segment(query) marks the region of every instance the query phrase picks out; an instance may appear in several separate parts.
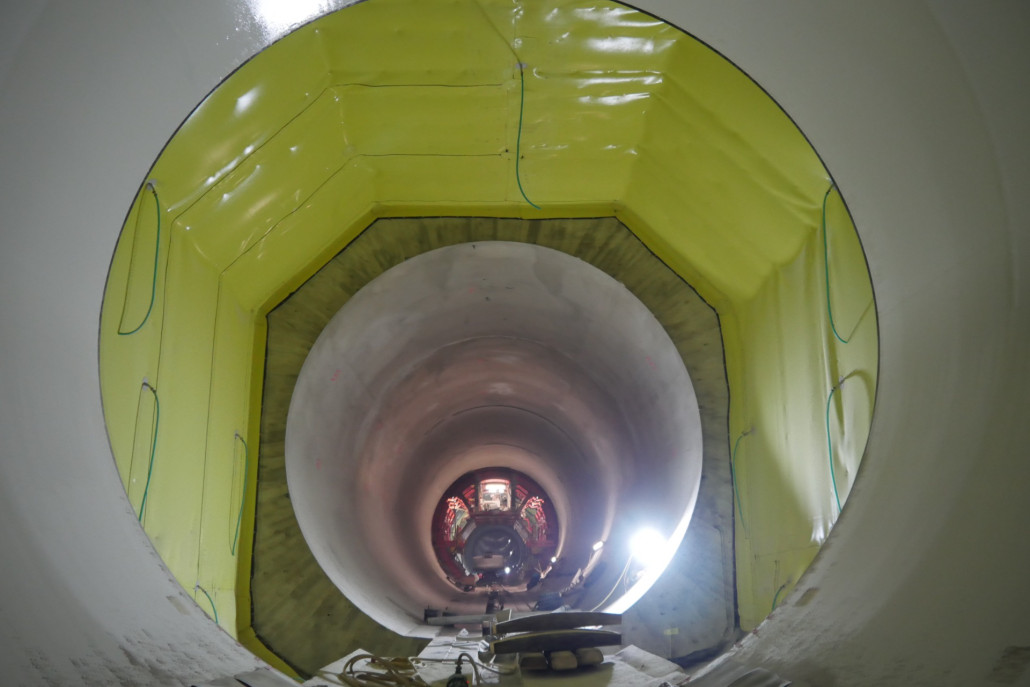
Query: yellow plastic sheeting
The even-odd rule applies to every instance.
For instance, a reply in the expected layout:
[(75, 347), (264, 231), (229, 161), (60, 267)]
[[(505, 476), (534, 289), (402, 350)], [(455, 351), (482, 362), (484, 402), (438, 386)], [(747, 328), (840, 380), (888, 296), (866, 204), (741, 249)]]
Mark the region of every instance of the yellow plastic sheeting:
[[(287, 220), (298, 210), (326, 219), (307, 226), (307, 233), (337, 235), (341, 227), (335, 216), (341, 197), (364, 193), (349, 184), (371, 184), (376, 202), (444, 214), (478, 212), (504, 202), (507, 215), (537, 212), (527, 201), (565, 207), (563, 214), (595, 213), (599, 201), (610, 215), (632, 173), (650, 99), (662, 82), (661, 63), (683, 35), (669, 26), (621, 6), (590, 3), (531, 3), (525, 6), (465, 0), (435, 4), (430, 12), (418, 3), (382, 0), (358, 5), (304, 27), (249, 63), (210, 96), (173, 140), (154, 173), (162, 178), (194, 180), (192, 185), (166, 184), (169, 206), (184, 209), (175, 222), (194, 236), (199, 249), (217, 268), (249, 269), (245, 262), (263, 257), (255, 247), (290, 225)], [(247, 306), (265, 307), (285, 286), (266, 279), (253, 283), (236, 280), (236, 292)], [(227, 117), (240, 116), (247, 130), (262, 107), (268, 111), (269, 130), (221, 140)], [(280, 91), (296, 112), (285, 112), (273, 94)], [(397, 24), (397, 16), (412, 16), (411, 29)], [(286, 70), (278, 60), (280, 46), (289, 46), (280, 56), (294, 67)], [(521, 153), (519, 176), (515, 175), (516, 152)], [(319, 49), (300, 49), (296, 42), (310, 43)]]
[(344, 141), (338, 137), (328, 137), (318, 132), (332, 129), (340, 120), (339, 100), (329, 90), (303, 111), (266, 143), (239, 164), (178, 218), (176, 225), (186, 228), (199, 251), (217, 268), (223, 269), (251, 247), (281, 219), (296, 208), (299, 199), (308, 198), (340, 165), (340, 160), (345, 158)]
[(156, 161), (150, 175), (159, 183), (167, 206), (176, 217), (194, 203), (305, 109), (313, 103), (329, 85), (326, 73), (322, 68), (322, 53), (317, 41), (291, 38), (275, 43), (275, 47), (245, 64), (208, 96), (186, 120)]
[(176, 579), (229, 632), (236, 635), (238, 557), (248, 548), (246, 522), (236, 523), (248, 513), (244, 500), (252, 506), (256, 470), (248, 470), (243, 455), (243, 443), (256, 443), (250, 416), (255, 328), (254, 312), (241, 309), (228, 290), (220, 288), (219, 275), (193, 245), (187, 232), (175, 229), (164, 232), (159, 248), (157, 298), (149, 318), (136, 333), (118, 335), (119, 316), (130, 274), (132, 248), (123, 240), (113, 262), (102, 316), (101, 369), (102, 394), (112, 448), (131, 502), (141, 522)]
[[(149, 466), (155, 419), (160, 424), (158, 399), (143, 385), (144, 381), (156, 386), (157, 363), (165, 296), (164, 284), (170, 233), (167, 228), (170, 218), (159, 191), (142, 188), (129, 214), (110, 268), (102, 312), (101, 329), (101, 376), (104, 406), (112, 448), (121, 476), (135, 508), (140, 507)], [(118, 393), (109, 393), (114, 382), (104, 375), (117, 362)]]
[[(753, 425), (738, 451), (738, 572), (742, 623), (753, 624), (787, 593), (837, 516), (825, 439), (827, 397), (843, 375), (848, 378), (828, 400), (839, 499), (844, 502), (864, 446), (875, 385), (876, 327), (866, 267), (852, 227), (836, 192), (828, 200), (831, 298), (842, 345), (827, 328), (820, 218), (829, 175), (794, 124), (754, 83), (711, 50), (678, 30), (632, 9), (603, 0), (473, 1), (368, 0), (306, 25), (245, 64), (196, 108), (151, 170), (163, 228), (158, 239), (153, 194), (141, 189), (116, 250), (105, 297), (101, 336), (101, 390), (114, 454), (134, 506), (139, 509), (147, 473), (151, 477), (143, 523), (176, 577), (207, 609), (207, 591), (226, 629), (246, 631), (247, 549), (230, 550), (242, 492), (238, 432), (256, 456), (263, 315), (378, 216), (447, 215), (566, 217), (617, 215), (720, 312), (732, 397), (730, 442)], [(116, 333), (144, 312), (156, 284), (151, 315), (135, 334)], [(147, 449), (157, 423), (157, 441), (152, 472)], [(245, 541), (250, 508), (245, 506), (239, 539)], [(158, 246), (156, 282), (148, 249)]]
[(763, 91), (725, 60), (697, 41), (681, 40), (672, 51), (655, 104), (648, 109), (646, 134), (638, 145), (639, 159), (623, 203), (633, 210), (643, 225), (639, 233), (651, 237), (651, 245), (718, 309), (750, 299), (773, 272), (794, 258), (813, 229), (806, 213), (827, 188), (828, 174), (801, 133)]
[[(738, 502), (737, 536), (738, 608), (742, 628), (751, 630), (787, 595), (816, 554), (839, 515), (855, 477), (868, 434), (875, 391), (878, 343), (872, 292), (861, 247), (837, 193), (831, 193), (827, 206), (826, 247), (824, 251), (820, 204), (809, 209), (812, 231), (796, 259), (773, 274), (756, 295), (723, 320), (724, 337), (742, 342), (726, 351), (731, 392), (731, 446), (736, 448), (733, 465)], [(825, 275), (829, 274), (835, 326), (846, 344), (834, 335), (826, 298)]]

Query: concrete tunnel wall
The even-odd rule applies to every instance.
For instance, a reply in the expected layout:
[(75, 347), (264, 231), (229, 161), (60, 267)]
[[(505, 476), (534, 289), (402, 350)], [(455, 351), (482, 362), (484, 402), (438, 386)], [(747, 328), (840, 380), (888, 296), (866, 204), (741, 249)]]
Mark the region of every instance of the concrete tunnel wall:
[[(881, 369), (878, 402), (863, 470), (845, 512), (812, 569), (766, 625), (734, 656), (816, 684), (943, 684), (1030, 681), (1020, 661), (1030, 643), (1025, 624), (1030, 602), (1022, 586), (1030, 574), (1024, 495), (1030, 476), (1022, 460), (1030, 433), (1021, 417), (1028, 405), (1026, 347), (1030, 318), (1025, 279), (1030, 203), (1020, 194), (1030, 180), (1030, 141), (1024, 121), (1028, 94), (1019, 84), (1030, 64), (1027, 9), (1015, 4), (893, 4), (879, 8), (827, 7), (815, 2), (740, 10), (717, 3), (650, 2), (640, 5), (713, 44), (768, 89), (807, 134), (844, 191), (868, 255), (880, 315)], [(215, 628), (168, 575), (132, 515), (111, 459), (100, 410), (96, 366), (97, 319), (106, 270), (124, 211), (125, 189), (134, 187), (177, 123), (223, 76), (287, 27), (256, 19), (259, 3), (144, 8), (116, 2), (94, 7), (38, 2), (6, 9), (0, 33), (0, 144), (3, 158), (0, 328), (3, 458), (0, 540), (3, 546), (3, 668), (13, 684), (100, 682), (175, 684), (250, 667), (257, 661)]]
[[(644, 522), (672, 540), (670, 555), (682, 539), (695, 505), (702, 468), (701, 423), (695, 391), (677, 349), (654, 315), (622, 284), (586, 262), (555, 250), (522, 243), (496, 241), (451, 246), (419, 255), (384, 272), (355, 295), (327, 324), (305, 360), (290, 404), (286, 435), (286, 469), (294, 508), (304, 536), (323, 569), (352, 602), (396, 632), (433, 637), (436, 629), (418, 626), (425, 606), (481, 614), (484, 597), (466, 595), (444, 579), (425, 527), (446, 487), (469, 471), (503, 465), (524, 473), (544, 488), (554, 504), (562, 530), (558, 555), (589, 573), (595, 569), (594, 541), (620, 548)], [(613, 612), (629, 607), (655, 581), (659, 568), (613, 600)], [(615, 568), (579, 602), (586, 609), (600, 604), (618, 581)], [(497, 388), (493, 397), (481, 394), (484, 386)], [(507, 602), (519, 608), (519, 593)]]

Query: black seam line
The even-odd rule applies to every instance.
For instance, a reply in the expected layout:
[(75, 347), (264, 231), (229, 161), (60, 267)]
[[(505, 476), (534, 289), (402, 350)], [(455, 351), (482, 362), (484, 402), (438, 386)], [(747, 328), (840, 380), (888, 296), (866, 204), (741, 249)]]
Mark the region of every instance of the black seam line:
[(378, 154), (374, 153), (362, 153), (350, 159), (365, 158), (396, 157), (437, 157), (460, 158), (500, 158), (505, 157), (509, 153), (472, 153), (468, 154), (456, 153), (382, 153)]
[(329, 86), (327, 90), (331, 90), (335, 88), (354, 87), (375, 88), (418, 88), (422, 87), (429, 88), (475, 89), (475, 88), (498, 87), (503, 87), (509, 85), (510, 81), (505, 82), (491, 83), (461, 84), (431, 83), (376, 84), (359, 82), (336, 83)]
[(508, 82), (496, 83), (464, 85), (434, 84), (411, 84), (379, 85), (360, 83), (336, 83), (327, 85), (295, 114), (289, 118), (269, 134), (261, 144), (256, 146), (252, 152), (241, 157), (239, 161), (228, 170), (214, 183), (194, 200), (174, 215), (169, 223), (170, 227), (175, 226), (183, 215), (187, 213), (217, 187), (219, 183), (228, 177), (268, 143), (279, 135), (291, 124), (298, 119), (336, 88), (351, 86), (374, 88), (419, 87), (466, 88), (500, 87), (508, 85)]
[(303, 206), (345, 169), (353, 165), (356, 160), (366, 157), (443, 157), (466, 158), (503, 158), (510, 153), (490, 153), (465, 155), (461, 154), (438, 154), (426, 153), (420, 154), (398, 153), (373, 155), (365, 154), (356, 155), (348, 159), (344, 164), (339, 167), (321, 183), (295, 208), (280, 218), (249, 246), (245, 250), (235, 257), (220, 271), (219, 276), (223, 275), (237, 262), (257, 246), (285, 220), (300, 211)]
[(271, 133), (249, 153), (244, 155), (229, 169), (195, 199), (177, 213), (170, 223), (173, 227), (177, 225), (182, 216), (188, 212), (210, 194), (219, 184), (230, 176), (248, 160), (287, 128), (292, 123), (300, 118), (312, 108), (331, 90), (332, 85), (325, 87), (318, 95), (313, 98), (294, 115), (290, 117)]

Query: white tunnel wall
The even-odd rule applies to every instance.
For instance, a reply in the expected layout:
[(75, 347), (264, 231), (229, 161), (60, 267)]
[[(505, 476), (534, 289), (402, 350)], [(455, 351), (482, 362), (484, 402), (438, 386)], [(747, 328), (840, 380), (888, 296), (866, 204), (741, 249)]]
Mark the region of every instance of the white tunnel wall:
[[(749, 5), (655, 0), (639, 4), (708, 42), (757, 79), (799, 124), (839, 183), (867, 252), (880, 317), (880, 388), (865, 461), (844, 513), (811, 570), (774, 615), (734, 656), (816, 685), (986, 684), (1003, 673), (1006, 647), (1030, 647), (1030, 540), (1026, 535), (1028, 486), (1030, 293), (1025, 274), (1030, 265), (1030, 88), (1029, 9), (1020, 2), (833, 4), (813, 0)], [(255, 19), (258, 0), (216, 3), (52, 2), (21, 0), (0, 9), (0, 351), (0, 581), (0, 667), (4, 684), (177, 684), (243, 670), (258, 662), (207, 619), (164, 568), (137, 522), (121, 487), (104, 431), (97, 371), (98, 320), (106, 271), (130, 198), (167, 138), (202, 97), (233, 69), (285, 29)], [(1030, 684), (1026, 670), (1009, 684)]]
[[(676, 347), (654, 315), (623, 284), (588, 263), (558, 251), (530, 244), (493, 241), (440, 248), (404, 261), (367, 284), (330, 320), (309, 352), (293, 390), (286, 430), (286, 465), (291, 501), (304, 537), (323, 570), (356, 606), (391, 630), (416, 636), (435, 636), (435, 628), (420, 626), (426, 605), (466, 613), (482, 612), (482, 596), (471, 597), (446, 581), (431, 544), (429, 522), (448, 486), (470, 470), (502, 466), (519, 470), (544, 487), (557, 512), (563, 538), (557, 556), (600, 581), (577, 604), (588, 609), (607, 600), (604, 590), (618, 588), (624, 544), (636, 527), (650, 526), (669, 539), (670, 556), (680, 543), (694, 509), (702, 466), (701, 420), (693, 385)], [(624, 609), (641, 596), (657, 577), (658, 569), (610, 603)], [(492, 462), (489, 447), (519, 448), (504, 462)], [(507, 604), (528, 606), (538, 597), (515, 594)], [(591, 545), (605, 541), (604, 551), (595, 555)], [(599, 558), (616, 564), (596, 569)]]

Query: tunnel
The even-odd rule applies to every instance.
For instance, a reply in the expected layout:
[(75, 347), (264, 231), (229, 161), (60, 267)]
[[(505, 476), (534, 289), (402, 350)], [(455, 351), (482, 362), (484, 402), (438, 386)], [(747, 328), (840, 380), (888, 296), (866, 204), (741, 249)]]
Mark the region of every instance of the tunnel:
[[(1024, 92), (1015, 85), (1028, 63), (1025, 9), (1001, 3), (966, 8), (909, 2), (876, 13), (813, 3), (740, 12), (710, 3), (640, 3), (645, 15), (663, 19), (727, 58), (770, 96), (832, 174), (809, 177), (803, 205), (812, 239), (825, 219), (853, 218), (876, 296), (878, 359), (872, 424), (836, 504), (825, 480), (819, 493), (829, 516), (815, 523), (797, 575), (764, 578), (754, 630), (726, 655), (735, 663), (766, 667), (802, 684), (1027, 684), (1030, 650), (1025, 628), (1027, 563), (1022, 496), (1029, 475), (1023, 463), (1027, 316), (1025, 285), (1027, 207), (1018, 190), (1028, 181)], [(114, 341), (126, 342), (148, 309), (145, 268), (141, 299), (122, 312), (101, 305), (110, 274), (129, 266), (111, 258), (124, 225), (131, 235), (169, 195), (166, 178), (149, 172), (155, 160), (175, 151), (171, 134), (227, 75), (244, 73), (251, 57), (330, 7), (285, 16), (258, 2), (149, 10), (117, 2), (95, 8), (40, 2), (5, 8), (1, 123), (5, 166), (3, 251), (4, 447), (4, 666), (14, 684), (192, 684), (263, 665), (211, 616), (237, 613), (233, 569), (174, 548), (171, 523), (217, 543), (223, 559), (246, 551), (245, 516), (227, 510), (216, 532), (200, 516), (160, 520), (169, 495), (200, 510), (217, 494), (185, 482), (146, 490), (149, 446), (131, 424), (200, 427), (188, 440), (224, 452), (224, 502), (245, 504), (257, 407), (247, 417), (220, 416), (234, 385), (182, 375), (157, 376), (144, 370), (151, 354), (104, 349), (103, 318), (118, 317)], [(417, 252), (427, 260), (451, 250), (526, 251), (520, 232), (546, 232), (539, 224), (556, 218), (532, 213), (569, 190), (541, 180), (528, 125), (524, 167), (508, 179), (506, 224), (461, 205), (436, 208), (433, 216), (489, 219), (489, 231), (470, 223), (455, 246), (425, 246)], [(217, 281), (210, 311), (187, 309), (162, 315), (165, 326), (184, 328), (248, 317), (231, 308), (253, 281)], [(677, 257), (684, 249), (643, 233), (654, 273), (667, 268), (670, 288), (714, 290)], [(721, 436), (723, 472), (719, 487), (733, 491), (732, 452), (775, 433), (730, 412)], [(817, 394), (798, 392), (829, 418), (833, 400), (852, 408), (854, 390), (867, 383), (846, 365)], [(256, 262), (239, 268), (281, 272), (273, 288), (284, 321), (310, 284), (287, 265)], [(230, 323), (214, 334), (241, 355), (226, 358), (236, 376), (271, 370)], [(129, 428), (111, 429), (104, 365), (131, 380), (132, 391), (117, 398)], [(520, 80), (532, 104), (534, 75), (508, 58), (505, 116), (520, 133), (511, 99)], [(667, 534), (689, 532), (693, 495), (671, 494)], [(525, 257), (509, 256), (519, 268), (489, 272), (485, 291), (526, 284)], [(161, 348), (166, 371), (178, 355), (212, 360), (212, 350), (185, 336), (180, 347)], [(557, 355), (537, 380), (574, 379), (583, 361)], [(356, 256), (324, 243), (303, 276)], [(204, 404), (176, 404), (169, 388), (208, 384)], [(521, 464), (549, 497), (558, 494), (541, 461)], [(418, 259), (402, 247), (376, 271), (418, 268)], [(611, 188), (619, 180), (602, 161), (577, 169)], [(456, 467), (435, 477), (423, 511), (460, 475)], [(204, 271), (186, 269), (178, 278), (197, 293), (209, 286)], [(420, 210), (393, 208), (391, 222), (431, 223)], [(582, 222), (613, 214), (586, 203), (573, 214)], [(687, 372), (698, 389), (706, 376), (678, 369), (670, 353), (661, 377)], [(455, 362), (500, 354), (443, 348)], [(481, 347), (503, 340), (507, 356), (526, 346), (497, 336), (475, 339)], [(644, 194), (634, 207), (660, 217), (661, 201)], [(202, 257), (230, 256), (233, 247), (213, 240)], [(648, 435), (682, 429), (641, 417)], [(388, 238), (384, 224), (345, 242)], [(188, 566), (219, 571), (203, 587)], [(734, 389), (732, 346), (726, 347), (729, 389)], [(556, 512), (569, 521), (580, 506), (566, 504)], [(320, 316), (346, 318), (348, 307), (333, 307)], [(624, 212), (619, 221), (640, 228), (640, 217)], [(661, 308), (648, 301), (642, 310), (662, 318)], [(244, 129), (212, 133), (217, 143)], [(819, 412), (811, 436), (824, 439)], [(633, 233), (612, 227), (629, 245)], [(650, 363), (634, 359), (646, 379)]]
[[(878, 335), (872, 288), (844, 198), (801, 131), (753, 81), (707, 46), (667, 23), (619, 4), (462, 2), (425, 13), (423, 5), (384, 0), (326, 15), (293, 31), (231, 74), (184, 120), (142, 182), (113, 255), (101, 316), (100, 373), (105, 417), (116, 463), (137, 517), (176, 579), (219, 625), (308, 676), (358, 638), (379, 652), (397, 651), (385, 629), (409, 637), (432, 636), (425, 613), (475, 613), (496, 602), (525, 611), (543, 606), (626, 610), (627, 642), (687, 662), (718, 653), (756, 625), (789, 594), (836, 522), (859, 469), (876, 388)], [(659, 564), (644, 567), (630, 549), (637, 532), (652, 532)], [(436, 515), (445, 487), (469, 472), (475, 488), (448, 490), (449, 513)], [(425, 27), (414, 49), (398, 13)], [(431, 520), (459, 520), (445, 536)], [(486, 501), (487, 479), (501, 500)]]
[[(492, 241), (439, 248), (389, 269), (351, 298), (320, 334), (306, 358), (291, 397), (286, 438), (286, 471), (298, 520), (320, 563), (349, 598), (373, 604), (410, 597), (408, 615), (391, 623), (405, 632), (427, 607), (472, 615), (484, 611), (483, 597), (458, 588), (457, 576), (490, 573), (465, 562), (443, 581), (428, 524), (450, 484), (475, 530), (456, 530), (449, 540), (466, 557), (494, 552), (481, 536), (501, 537), (497, 554), (504, 577), (491, 576), (475, 585), (514, 591), (507, 604), (535, 605), (539, 596), (521, 587), (531, 573), (546, 574), (541, 590), (559, 591), (573, 584), (568, 574), (592, 581), (575, 605), (590, 608), (604, 601), (618, 571), (598, 569), (602, 559), (627, 559), (626, 552), (609, 555), (594, 546), (628, 548), (635, 526), (655, 528), (667, 548), (674, 549), (686, 530), (701, 475), (701, 425), (693, 387), (672, 342), (648, 310), (614, 279), (566, 254), (521, 243)], [(534, 526), (522, 512), (535, 497), (549, 533), (531, 539), (512, 530)], [(479, 491), (467, 496), (467, 473), (493, 469), (512, 470), (472, 480)], [(487, 520), (513, 508), (521, 512), (516, 523)], [(499, 486), (502, 501), (490, 501), (484, 488)], [(600, 327), (615, 312), (622, 327)], [(344, 547), (341, 531), (363, 540)], [(539, 553), (524, 550), (540, 540), (548, 542)]]

